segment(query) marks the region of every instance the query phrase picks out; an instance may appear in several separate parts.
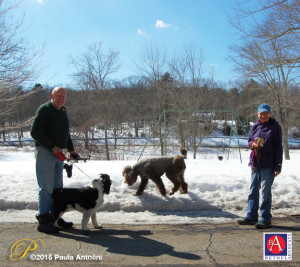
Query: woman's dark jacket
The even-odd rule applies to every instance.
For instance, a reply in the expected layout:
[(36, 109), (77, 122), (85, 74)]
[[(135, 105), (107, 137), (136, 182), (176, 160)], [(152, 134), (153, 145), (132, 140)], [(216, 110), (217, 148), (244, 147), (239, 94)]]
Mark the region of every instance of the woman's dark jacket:
[[(270, 118), (268, 122), (263, 123), (259, 121), (252, 126), (249, 136), (248, 142), (250, 149), (253, 142), (254, 142), (256, 137), (260, 137), (264, 139), (264, 145), (260, 149), (260, 168), (270, 168), (274, 171), (277, 171), (281, 172), (282, 162), (282, 152), (283, 154), (282, 145), (282, 135), (281, 128), (278, 122), (274, 118)], [(250, 161), (249, 166), (256, 167), (252, 157), (250, 157)]]

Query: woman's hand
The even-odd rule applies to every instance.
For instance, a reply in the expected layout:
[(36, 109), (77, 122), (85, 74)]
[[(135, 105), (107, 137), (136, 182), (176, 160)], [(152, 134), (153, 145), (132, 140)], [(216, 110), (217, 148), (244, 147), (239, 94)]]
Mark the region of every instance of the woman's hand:
[(260, 146), (258, 144), (258, 142), (257, 144), (254, 140), (252, 144), (251, 145), (252, 150), (253, 149), (258, 149), (256, 148), (260, 149)]

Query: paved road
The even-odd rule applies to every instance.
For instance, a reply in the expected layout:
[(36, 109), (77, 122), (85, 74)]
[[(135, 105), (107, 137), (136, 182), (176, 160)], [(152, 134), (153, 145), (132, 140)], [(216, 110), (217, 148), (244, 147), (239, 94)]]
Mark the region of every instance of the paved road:
[[(104, 230), (93, 230), (87, 234), (79, 230), (79, 224), (74, 228), (55, 235), (49, 235), (37, 232), (35, 224), (6, 223), (0, 224), (0, 266), (126, 266), (256, 266), (300, 266), (300, 216), (278, 218), (273, 220), (273, 228), (266, 230), (258, 230), (251, 226), (240, 226), (235, 223), (228, 224), (208, 225), (196, 224), (188, 225), (103, 225)], [(263, 256), (263, 243), (264, 233), (292, 233), (292, 261), (264, 261)], [(25, 239), (22, 246), (20, 239)], [(17, 253), (21, 255), (12, 255)]]

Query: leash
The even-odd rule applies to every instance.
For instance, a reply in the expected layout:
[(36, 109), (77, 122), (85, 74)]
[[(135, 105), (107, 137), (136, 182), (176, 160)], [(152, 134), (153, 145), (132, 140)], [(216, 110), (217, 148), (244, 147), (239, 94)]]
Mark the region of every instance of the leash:
[(94, 180), (88, 175), (80, 168), (75, 164), (74, 163), (73, 161), (72, 164), (74, 166), (86, 176), (92, 181)]
[[(64, 153), (61, 152), (56, 154), (56, 156), (62, 161), (67, 160), (69, 162), (74, 166), (87, 177), (92, 181), (95, 180), (92, 178), (88, 175), (79, 167), (75, 164), (75, 161), (70, 158), (67, 158)], [(86, 162), (87, 158), (83, 158), (79, 156), (78, 155), (77, 160), (84, 160), (82, 161)], [(17, 147), (16, 145), (11, 142), (5, 141), (3, 142), (13, 146)], [(25, 150), (29, 151), (27, 152), (32, 152), (32, 150), (31, 150), (25, 146), (21, 147)], [(75, 156), (73, 155), (72, 155), (73, 157)]]
[[(75, 161), (82, 160), (83, 160), (85, 163), (87, 159), (85, 158), (83, 158), (75, 154), (71, 153), (71, 157), (68, 158), (63, 152), (60, 152), (55, 154), (61, 162), (67, 160), (67, 162), (71, 162), (71, 165), (64, 163), (70, 166), (74, 166), (86, 176), (92, 181), (94, 180), (88, 175), (80, 168), (75, 164)], [(68, 176), (69, 178), (72, 176)]]

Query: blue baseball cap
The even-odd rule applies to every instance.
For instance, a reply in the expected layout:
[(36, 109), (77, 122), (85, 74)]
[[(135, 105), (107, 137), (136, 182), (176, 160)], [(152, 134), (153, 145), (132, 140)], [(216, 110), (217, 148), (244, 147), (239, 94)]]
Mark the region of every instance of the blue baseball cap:
[(264, 104), (260, 104), (258, 107), (257, 111), (258, 113), (267, 112), (271, 112), (271, 108), (270, 107), (268, 104), (262, 103)]

